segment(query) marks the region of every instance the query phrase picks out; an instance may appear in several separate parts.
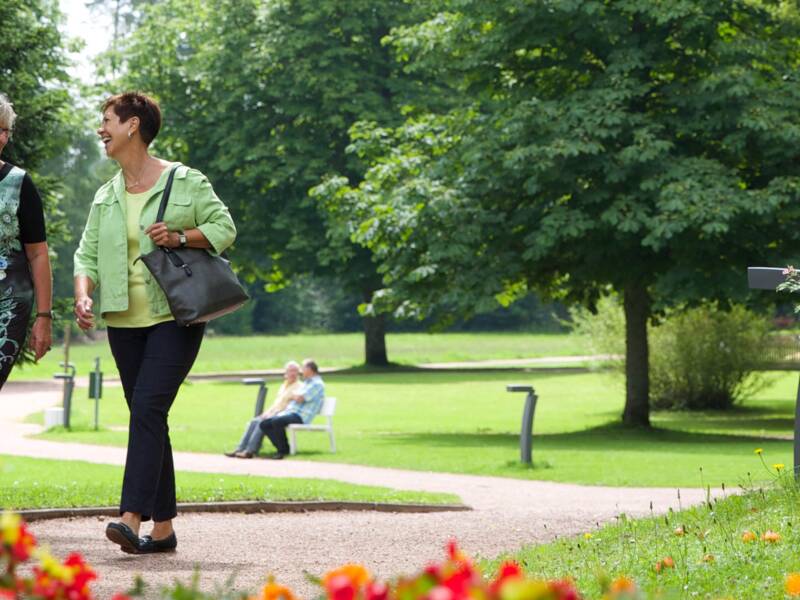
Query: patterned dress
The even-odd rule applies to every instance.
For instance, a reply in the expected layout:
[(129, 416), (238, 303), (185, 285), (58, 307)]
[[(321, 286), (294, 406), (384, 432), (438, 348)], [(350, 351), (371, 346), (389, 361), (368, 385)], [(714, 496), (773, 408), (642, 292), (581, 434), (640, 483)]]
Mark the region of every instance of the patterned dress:
[(20, 226), (18, 212), (25, 173), (22, 169), (12, 166), (9, 172), (0, 181), (0, 389), (6, 381), (11, 369), (23, 346), (33, 303), (33, 284), (29, 265), (20, 237)]

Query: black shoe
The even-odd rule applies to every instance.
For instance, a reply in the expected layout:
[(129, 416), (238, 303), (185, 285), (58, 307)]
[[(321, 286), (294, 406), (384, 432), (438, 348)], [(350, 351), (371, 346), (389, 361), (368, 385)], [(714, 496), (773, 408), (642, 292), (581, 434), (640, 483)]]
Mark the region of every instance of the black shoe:
[(106, 535), (109, 540), (119, 545), (122, 551), (131, 554), (139, 554), (140, 539), (130, 527), (121, 522), (112, 522), (107, 525), (106, 530)]
[(237, 450), (233, 450), (235, 451), (224, 452), (224, 456), (229, 457), (236, 457), (236, 455), (238, 451)]
[(275, 453), (267, 455), (266, 458), (268, 459), (275, 460), (279, 460), (283, 459), (286, 455), (280, 452), (275, 452)]
[(151, 536), (147, 535), (141, 538), (138, 548), (140, 553), (148, 553), (175, 552), (177, 545), (177, 539), (174, 532), (166, 538), (158, 540), (154, 540)]

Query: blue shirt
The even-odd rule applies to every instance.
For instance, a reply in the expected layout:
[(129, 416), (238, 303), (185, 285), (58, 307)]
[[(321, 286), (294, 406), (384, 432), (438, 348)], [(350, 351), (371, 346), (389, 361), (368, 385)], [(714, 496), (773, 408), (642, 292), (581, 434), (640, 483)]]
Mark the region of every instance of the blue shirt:
[(286, 409), (279, 414), (281, 415), (296, 414), (300, 416), (304, 424), (310, 423), (321, 409), (323, 400), (325, 396), (324, 383), (320, 376), (317, 375), (303, 382), (303, 386), (297, 395), (303, 396), (304, 402), (298, 402), (294, 400), (290, 401)]

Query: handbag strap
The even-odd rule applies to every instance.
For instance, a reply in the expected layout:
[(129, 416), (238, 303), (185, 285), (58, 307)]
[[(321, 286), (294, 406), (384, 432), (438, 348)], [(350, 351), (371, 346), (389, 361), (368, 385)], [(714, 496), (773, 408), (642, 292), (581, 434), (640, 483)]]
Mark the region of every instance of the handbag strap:
[(156, 219), (157, 223), (163, 221), (164, 215), (171, 191), (175, 173), (180, 164), (177, 164), (171, 169), (162, 194), (162, 197)]

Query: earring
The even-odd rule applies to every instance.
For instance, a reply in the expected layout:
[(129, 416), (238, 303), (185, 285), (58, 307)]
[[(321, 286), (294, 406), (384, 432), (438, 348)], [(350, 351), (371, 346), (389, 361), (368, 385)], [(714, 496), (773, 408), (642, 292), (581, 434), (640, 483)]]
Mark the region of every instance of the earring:
[(127, 135), (129, 139), (131, 139), (133, 134), (130, 130)]

